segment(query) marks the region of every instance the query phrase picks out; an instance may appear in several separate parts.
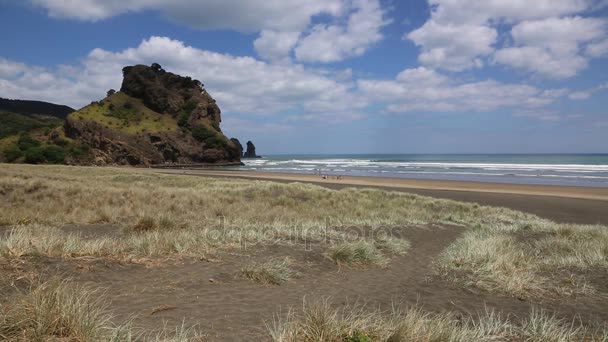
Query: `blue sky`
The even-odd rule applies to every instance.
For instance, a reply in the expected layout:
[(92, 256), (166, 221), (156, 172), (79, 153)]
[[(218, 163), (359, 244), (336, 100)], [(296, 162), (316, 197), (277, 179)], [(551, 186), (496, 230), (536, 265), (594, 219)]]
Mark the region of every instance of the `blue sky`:
[(78, 107), (102, 98), (109, 88), (119, 89), (123, 65), (160, 63), (166, 70), (200, 79), (223, 111), (222, 129), (228, 136), (254, 141), (262, 153), (474, 153), (608, 152), (608, 0), (419, 0), (405, 1), (365, 0), (80, 0), (34, 0), (18, 1), (0, 0), (0, 97), (43, 100)]

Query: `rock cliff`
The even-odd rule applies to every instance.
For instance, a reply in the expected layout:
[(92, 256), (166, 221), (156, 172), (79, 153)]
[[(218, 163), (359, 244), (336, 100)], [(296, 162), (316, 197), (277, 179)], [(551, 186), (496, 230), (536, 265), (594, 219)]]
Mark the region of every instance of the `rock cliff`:
[(83, 141), (91, 148), (94, 163), (100, 165), (112, 164), (129, 165), (189, 164), (198, 163), (221, 164), (240, 164), (242, 148), (223, 134), (220, 128), (221, 112), (214, 99), (209, 95), (200, 81), (167, 72), (156, 63), (151, 66), (140, 65), (124, 67), (123, 72), (123, 82), (119, 92), (110, 90), (107, 97), (101, 101), (95, 102), (69, 115), (66, 120), (65, 129), (66, 136)]
[(247, 146), (247, 150), (246, 151), (243, 155), (242, 157), (245, 158), (259, 158), (262, 156), (258, 156), (256, 153), (256, 150), (255, 145), (251, 142), (253, 141), (248, 141), (246, 145)]

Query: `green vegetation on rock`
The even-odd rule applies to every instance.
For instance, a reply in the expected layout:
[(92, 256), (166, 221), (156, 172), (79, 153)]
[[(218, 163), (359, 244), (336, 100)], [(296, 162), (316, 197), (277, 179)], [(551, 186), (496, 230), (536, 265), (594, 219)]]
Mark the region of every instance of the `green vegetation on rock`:
[(69, 115), (68, 118), (73, 119), (86, 120), (96, 122), (110, 129), (133, 135), (145, 132), (154, 133), (158, 132), (175, 131), (178, 129), (177, 122), (172, 116), (158, 113), (146, 107), (141, 100), (131, 97), (122, 92), (118, 92), (102, 101), (94, 102), (87, 106)]

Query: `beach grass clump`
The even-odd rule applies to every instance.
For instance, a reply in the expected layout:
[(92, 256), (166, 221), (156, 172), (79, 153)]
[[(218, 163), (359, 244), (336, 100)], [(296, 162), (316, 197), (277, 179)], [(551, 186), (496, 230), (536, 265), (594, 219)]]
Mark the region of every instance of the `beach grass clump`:
[(427, 341), (452, 341), (456, 342), (487, 341), (605, 341), (608, 336), (608, 330), (584, 326), (574, 321), (569, 322), (538, 310), (533, 310), (528, 318), (515, 322), (489, 309), (477, 316), (458, 317), (453, 313), (430, 314), (417, 307), (385, 313), (378, 310), (368, 310), (362, 305), (346, 305), (339, 309), (333, 308), (327, 300), (305, 302), (301, 310), (291, 311), (285, 316), (276, 316), (272, 321), (265, 323), (270, 340), (279, 342), (312, 341), (330, 342), (337, 341), (384, 341), (388, 342)]
[(340, 243), (329, 248), (328, 255), (332, 260), (338, 264), (355, 265), (371, 265), (369, 264), (384, 265), (387, 263), (387, 259), (381, 251), (372, 243), (368, 241), (362, 240), (361, 241)]
[(442, 253), (436, 265), (439, 273), (459, 284), (478, 287), (493, 292), (500, 292), (519, 297), (534, 297), (552, 295), (564, 296), (575, 295), (590, 295), (596, 292), (595, 287), (585, 279), (585, 273), (599, 269), (608, 270), (608, 227), (597, 225), (581, 225), (559, 224), (537, 218), (526, 223), (482, 225), (469, 230)]
[(31, 283), (23, 290), (13, 287), (0, 302), (0, 341), (75, 341), (86, 342), (109, 341), (124, 342), (147, 341), (180, 342), (201, 341), (204, 336), (194, 327), (188, 327), (184, 324), (173, 329), (165, 327), (152, 331), (144, 330), (134, 326), (130, 320), (117, 325), (113, 320), (114, 316), (110, 310), (111, 305), (104, 293), (86, 287), (75, 285), (69, 280), (64, 280), (54, 277), (42, 283)]
[(34, 287), (29, 292), (16, 294), (9, 303), (0, 307), (0, 339), (8, 341), (15, 340), (44, 341), (57, 339), (75, 341), (101, 341), (111, 335), (112, 326), (110, 322), (111, 316), (108, 311), (108, 303), (97, 292), (70, 285), (67, 281), (53, 280)]
[(154, 218), (149, 216), (146, 216), (139, 218), (137, 222), (132, 226), (130, 228), (131, 231), (136, 233), (149, 232), (157, 228), (157, 224)]
[(253, 263), (245, 266), (241, 271), (244, 276), (256, 282), (264, 284), (280, 285), (286, 282), (291, 278), (299, 274), (291, 268), (293, 261), (287, 257), (285, 258), (274, 258), (262, 263)]

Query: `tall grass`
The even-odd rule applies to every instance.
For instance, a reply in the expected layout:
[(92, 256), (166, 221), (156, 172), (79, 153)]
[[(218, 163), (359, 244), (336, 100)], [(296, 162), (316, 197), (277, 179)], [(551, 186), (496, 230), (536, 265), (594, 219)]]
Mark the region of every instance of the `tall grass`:
[(459, 342), (482, 341), (604, 341), (608, 338), (608, 333), (605, 329), (591, 328), (572, 322), (568, 322), (534, 309), (529, 317), (518, 323), (502, 317), (494, 311), (488, 310), (477, 317), (470, 316), (463, 318), (449, 313), (435, 314), (425, 313), (422, 309), (414, 307), (401, 311), (386, 313), (375, 310), (367, 310), (361, 305), (348, 305), (340, 309), (333, 309), (327, 300), (322, 301), (305, 302), (301, 310), (291, 311), (285, 316), (277, 315), (272, 321), (265, 323), (271, 341), (282, 342), (298, 342), (371, 341), (402, 342), (417, 341), (439, 342), (448, 341)]
[(596, 292), (596, 288), (585, 280), (585, 272), (608, 269), (608, 228), (603, 226), (558, 224), (538, 219), (524, 224), (508, 223), (481, 225), (468, 231), (448, 248), (440, 257), (437, 263), (437, 271), (456, 283), (479, 287), (491, 291), (505, 293), (520, 297), (588, 295)]
[[(348, 233), (348, 227), (398, 227), (428, 224), (454, 224), (467, 227), (468, 231), (445, 251), (436, 263), (436, 272), (457, 283), (522, 297), (545, 295), (589, 295), (598, 290), (582, 276), (591, 269), (606, 271), (608, 267), (608, 228), (604, 226), (563, 225), (521, 212), (395, 192), (367, 189), (345, 189), (337, 191), (306, 184), (283, 184), (248, 180), (226, 179), (161, 174), (139, 169), (14, 165), (10, 164), (0, 167), (0, 225), (12, 226), (15, 230), (8, 235), (0, 235), (0, 253), (14, 257), (35, 253), (67, 257), (88, 255), (119, 258), (167, 256), (171, 255), (206, 258), (219, 249), (241, 248), (263, 244), (294, 242), (323, 244), (338, 263), (380, 263), (383, 256), (406, 253), (409, 246), (406, 240), (353, 238)], [(74, 234), (67, 234), (57, 228), (70, 223), (82, 225), (98, 223), (124, 227), (122, 236), (86, 239)], [(358, 244), (368, 244), (367, 248), (353, 248)], [(565, 273), (567, 281), (560, 280)]]
[(160, 341), (171, 342), (200, 341), (202, 337), (194, 328), (183, 325), (172, 329), (164, 328), (157, 331), (144, 331), (135, 327), (129, 322), (123, 325), (117, 325), (112, 321), (113, 317), (110, 310), (111, 306), (105, 295), (97, 291), (75, 285), (66, 280), (61, 280), (54, 278), (44, 283), (33, 285), (26, 291), (14, 290), (11, 296), (4, 302), (0, 303), (0, 340), (5, 341), (77, 341), (86, 342), (109, 341), (125, 342), (134, 341)]

